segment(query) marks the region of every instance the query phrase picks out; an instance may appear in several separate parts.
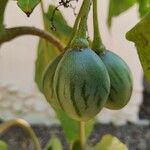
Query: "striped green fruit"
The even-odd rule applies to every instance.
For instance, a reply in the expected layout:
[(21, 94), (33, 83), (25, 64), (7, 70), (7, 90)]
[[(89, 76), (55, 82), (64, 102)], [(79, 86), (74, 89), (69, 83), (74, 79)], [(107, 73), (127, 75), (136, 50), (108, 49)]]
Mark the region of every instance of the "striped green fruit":
[(53, 88), (53, 81), (55, 72), (58, 64), (62, 57), (62, 55), (60, 55), (56, 57), (48, 66), (45, 71), (43, 75), (43, 80), (42, 80), (43, 82), (42, 87), (43, 85), (42, 90), (44, 91), (42, 91), (46, 99), (51, 106), (56, 110), (60, 108), (59, 104), (57, 100), (54, 95)]
[(106, 67), (108, 71), (110, 77), (110, 81), (111, 85), (110, 94), (108, 99), (105, 105), (106, 108), (116, 110), (123, 108), (129, 102), (132, 92), (133, 87), (132, 76), (131, 72), (128, 66), (119, 56), (114, 53), (107, 50), (106, 50), (104, 54), (99, 54), (99, 55)]
[(106, 68), (104, 64), (100, 58), (90, 49), (87, 48), (83, 49), (75, 49), (67, 50), (63, 57), (60, 61), (56, 69), (55, 75), (54, 78), (54, 89), (55, 95), (62, 109), (73, 119), (80, 121), (85, 121), (90, 119), (94, 117), (103, 107), (106, 102), (107, 99), (110, 91), (110, 81), (108, 73)]

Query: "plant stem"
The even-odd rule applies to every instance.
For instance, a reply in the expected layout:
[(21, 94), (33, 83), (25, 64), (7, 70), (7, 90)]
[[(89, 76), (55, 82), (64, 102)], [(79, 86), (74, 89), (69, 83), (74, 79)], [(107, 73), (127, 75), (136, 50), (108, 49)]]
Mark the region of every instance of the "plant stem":
[(84, 150), (85, 142), (85, 122), (81, 121), (80, 122), (80, 140), (81, 150)]
[(17, 27), (5, 29), (4, 31), (0, 33), (0, 44), (4, 43), (5, 42), (9, 41), (17, 37), (24, 35), (36, 35), (43, 38), (47, 40), (51, 43), (55, 45), (59, 50), (61, 53), (64, 49), (64, 47), (58, 39), (50, 33), (34, 27), (27, 27), (23, 26), (25, 27)]
[(83, 9), (78, 27), (77, 31), (76, 31), (74, 36), (69, 47), (79, 49), (81, 49), (89, 47), (89, 43), (86, 36), (87, 28), (87, 21), (90, 8), (91, 4), (90, 0), (84, 0), (82, 4), (83, 7), (80, 7)]
[(0, 125), (0, 133), (4, 132), (5, 131), (11, 127), (14, 126), (18, 126), (25, 130), (29, 135), (33, 141), (35, 148), (35, 150), (41, 150), (41, 146), (40, 145), (37, 137), (30, 125), (29, 123), (22, 119), (15, 119), (13, 120), (12, 120), (5, 122), (1, 124)]
[(105, 48), (102, 42), (102, 41), (99, 29), (98, 16), (98, 12), (97, 7), (98, 9), (97, 2), (99, 0), (93, 0), (93, 19), (94, 33), (94, 37), (92, 47), (93, 50), (97, 52), (104, 52)]
[(77, 17), (76, 18), (73, 28), (73, 30), (69, 41), (67, 45), (66, 49), (70, 46), (72, 39), (73, 39), (78, 28), (79, 22), (81, 18), (82, 13), (84, 9), (85, 0), (82, 4)]
[(76, 37), (79, 38), (79, 37), (86, 38), (87, 24), (88, 13), (89, 13), (91, 2), (90, 4), (90, 0), (84, 0), (83, 3), (83, 8), (81, 9), (83, 9), (80, 21), (79, 25), (79, 29), (77, 30)]

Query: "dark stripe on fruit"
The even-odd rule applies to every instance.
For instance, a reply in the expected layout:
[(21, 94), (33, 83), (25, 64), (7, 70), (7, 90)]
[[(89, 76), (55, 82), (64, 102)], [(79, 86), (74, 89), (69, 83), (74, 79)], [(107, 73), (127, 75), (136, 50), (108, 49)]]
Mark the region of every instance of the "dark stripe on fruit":
[(87, 103), (88, 97), (87, 95), (86, 97), (86, 83), (87, 82), (83, 81), (83, 85), (81, 89), (81, 95), (84, 101), (85, 107), (86, 110), (88, 107)]
[(75, 100), (75, 85), (71, 80), (70, 85), (70, 98), (73, 103), (73, 107), (74, 107), (76, 112), (78, 116), (81, 116), (81, 113), (80, 113)]
[(120, 80), (121, 83), (124, 81), (120, 75), (121, 74), (118, 74), (115, 70), (114, 68), (113, 73), (114, 73), (116, 78)]
[(115, 101), (112, 95), (110, 94), (109, 96), (110, 100), (114, 102)]
[[(95, 101), (97, 105), (98, 108), (101, 102), (101, 98), (99, 98), (99, 95), (98, 86), (97, 86), (93, 96), (94, 96), (94, 101)], [(97, 101), (98, 102), (96, 102), (96, 101)]]
[(111, 91), (115, 92), (117, 95), (118, 92), (116, 88), (111, 84)]
[(101, 104), (102, 100), (101, 96), (97, 96), (96, 99), (97, 97), (97, 108), (98, 106), (98, 109)]

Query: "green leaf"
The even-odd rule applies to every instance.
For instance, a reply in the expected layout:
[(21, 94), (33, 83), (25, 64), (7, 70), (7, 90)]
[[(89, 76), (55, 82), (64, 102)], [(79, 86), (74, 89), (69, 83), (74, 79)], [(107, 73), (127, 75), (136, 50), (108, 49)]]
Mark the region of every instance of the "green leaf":
[(109, 10), (107, 19), (107, 23), (109, 27), (111, 26), (113, 17), (119, 16), (120, 14), (127, 10), (131, 7), (136, 3), (136, 0), (109, 0)]
[(0, 0), (0, 30), (1, 32), (4, 28), (3, 22), (4, 20), (4, 16), (5, 10), (8, 0)]
[(139, 9), (140, 17), (143, 17), (146, 13), (150, 11), (150, 0), (138, 0), (139, 5)]
[[(79, 122), (74, 120), (69, 117), (68, 116), (64, 111), (59, 111), (58, 113), (57, 111), (57, 116), (59, 120), (60, 121), (63, 128), (66, 136), (69, 141), (72, 142), (80, 138), (80, 131)], [(94, 119), (92, 120), (91, 120), (87, 122), (86, 123), (85, 129), (86, 135), (86, 137), (90, 134), (92, 130), (94, 125), (95, 119)]]
[(66, 136), (69, 141), (73, 141), (79, 138), (79, 124), (78, 122), (74, 120), (69, 117), (68, 116), (65, 112), (61, 111), (58, 111), (57, 114), (57, 116), (60, 122), (61, 122), (61, 126), (62, 126)]
[(40, 0), (17, 0), (17, 3), (19, 7), (20, 7), (23, 12), (25, 12), (28, 17), (29, 17), (33, 10), (40, 2)]
[(60, 141), (56, 136), (52, 136), (51, 138), (44, 149), (45, 150), (63, 150), (63, 147)]
[(81, 147), (80, 140), (76, 140), (72, 145), (72, 149), (70, 150), (81, 150)]
[(109, 135), (104, 135), (101, 140), (100, 143), (98, 143), (94, 149), (95, 150), (128, 150), (128, 149), (125, 144), (123, 144), (120, 140), (113, 136), (108, 134)]
[(0, 150), (8, 150), (8, 146), (5, 142), (0, 140)]
[[(42, 90), (41, 88), (42, 82), (42, 78), (43, 72), (48, 64), (59, 54), (59, 51), (57, 49), (53, 44), (46, 41), (42, 39), (39, 42), (37, 51), (37, 55), (35, 71), (35, 80), (37, 84), (39, 89)], [(71, 31), (72, 33), (72, 28), (68, 26), (68, 25), (65, 19), (61, 13), (60, 11), (57, 11), (54, 17), (54, 24), (56, 28), (56, 31), (51, 30), (51, 26), (50, 19), (53, 13), (53, 11), (55, 8), (55, 6), (50, 5), (47, 13), (44, 14), (44, 18), (45, 30), (51, 33), (57, 37), (61, 42), (65, 44), (68, 42), (70, 35)]]
[(126, 34), (126, 38), (130, 41), (133, 41), (134, 42), (137, 49), (137, 52), (145, 74), (148, 79), (149, 82), (150, 80), (150, 11), (141, 21)]

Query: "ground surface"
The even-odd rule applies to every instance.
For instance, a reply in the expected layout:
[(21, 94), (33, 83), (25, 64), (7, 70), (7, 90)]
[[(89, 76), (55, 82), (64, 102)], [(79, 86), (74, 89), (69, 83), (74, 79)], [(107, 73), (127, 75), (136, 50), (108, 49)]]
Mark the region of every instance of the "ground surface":
[[(94, 143), (96, 143), (101, 137), (103, 135), (108, 133), (116, 136), (129, 147), (129, 150), (149, 150), (150, 146), (150, 127), (148, 126), (139, 126), (131, 124), (127, 124), (126, 126), (116, 127), (112, 125), (111, 124), (107, 125), (96, 124), (94, 128), (93, 132), (89, 139), (89, 142)], [(14, 127), (13, 127), (2, 135), (0, 135), (0, 139), (5, 140), (9, 145), (9, 150), (34, 150), (34, 148), (30, 139), (21, 129)], [(56, 134), (61, 140), (64, 146), (64, 150), (68, 150), (67, 145), (67, 143), (64, 137), (63, 132), (60, 126), (56, 125), (50, 127), (43, 125), (34, 126), (33, 127), (33, 128), (37, 135), (41, 143), (42, 147), (44, 147), (47, 142), (47, 141), (51, 136), (52, 134)]]

